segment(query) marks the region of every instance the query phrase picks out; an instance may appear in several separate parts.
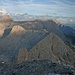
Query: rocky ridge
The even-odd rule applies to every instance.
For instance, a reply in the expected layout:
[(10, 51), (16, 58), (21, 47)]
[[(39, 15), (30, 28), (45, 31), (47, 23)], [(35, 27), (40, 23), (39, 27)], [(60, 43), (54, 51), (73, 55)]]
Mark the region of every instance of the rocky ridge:
[[(22, 64), (22, 62), (27, 62), (34, 63), (35, 65), (34, 61), (38, 61), (37, 62), (35, 66), (37, 65), (37, 63), (43, 60), (53, 61), (67, 65), (70, 65), (70, 67), (75, 65), (75, 54), (74, 50), (72, 50), (70, 46), (67, 44), (65, 43), (68, 42), (69, 44), (68, 40), (67, 40), (65, 35), (61, 30), (59, 26), (59, 24), (60, 24), (62, 23), (55, 21), (57, 20), (42, 20), (26, 21), (13, 21), (10, 16), (6, 15), (8, 16), (6, 16), (0, 20), (0, 28), (1, 26), (0, 35), (0, 59), (1, 57), (0, 61), (2, 66), (1, 67), (10, 66), (9, 64), (13, 65)], [(13, 72), (10, 71), (10, 73), (6, 70), (6, 74), (15, 75), (15, 74), (9, 74)], [(2, 71), (3, 73), (5, 69), (3, 67), (3, 69), (1, 72), (2, 75)], [(19, 73), (18, 71), (22, 68), (18, 69), (17, 73)], [(36, 70), (34, 69), (36, 68), (32, 69), (32, 70)], [(49, 71), (47, 74), (50, 73)], [(41, 65), (38, 66), (41, 67)], [(7, 68), (9, 69), (11, 67)], [(47, 64), (46, 62), (46, 64), (45, 67)], [(51, 69), (54, 70), (56, 69)], [(31, 67), (31, 65), (29, 66)], [(59, 68), (61, 68), (60, 66)], [(13, 69), (12, 67), (11, 69)], [(29, 69), (31, 70), (31, 68)]]

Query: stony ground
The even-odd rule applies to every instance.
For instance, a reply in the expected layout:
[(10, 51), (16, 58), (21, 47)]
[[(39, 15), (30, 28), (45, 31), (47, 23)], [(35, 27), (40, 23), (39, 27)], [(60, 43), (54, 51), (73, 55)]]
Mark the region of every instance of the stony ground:
[(29, 62), (24, 62), (19, 64), (13, 65), (15, 66), (7, 65), (0, 69), (0, 75), (70, 75), (75, 75), (75, 74), (74, 74), (75, 70), (74, 68), (67, 65), (64, 65), (57, 62), (53, 62), (46, 60), (41, 60), (37, 61), (36, 60)]

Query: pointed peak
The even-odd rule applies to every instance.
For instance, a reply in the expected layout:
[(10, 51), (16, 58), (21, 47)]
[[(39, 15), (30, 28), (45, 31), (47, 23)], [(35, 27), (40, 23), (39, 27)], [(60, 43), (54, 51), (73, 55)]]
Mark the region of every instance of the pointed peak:
[(12, 19), (10, 15), (6, 15), (1, 19)]
[(10, 15), (6, 14), (2, 19), (2, 21), (4, 21), (8, 22), (13, 21)]
[(22, 27), (18, 25), (14, 25), (16, 26), (13, 26), (12, 31), (11, 29), (10, 35), (19, 35), (23, 34), (28, 30), (26, 30)]

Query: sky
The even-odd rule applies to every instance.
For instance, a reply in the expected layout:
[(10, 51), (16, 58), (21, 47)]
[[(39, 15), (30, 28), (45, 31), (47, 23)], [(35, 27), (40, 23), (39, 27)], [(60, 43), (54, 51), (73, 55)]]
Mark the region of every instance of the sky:
[(14, 14), (15, 13), (22, 13), (20, 14), (26, 13), (34, 15), (43, 15), (58, 16), (71, 17), (75, 17), (75, 0), (0, 0), (0, 9), (4, 9), (8, 11), (8, 13)]

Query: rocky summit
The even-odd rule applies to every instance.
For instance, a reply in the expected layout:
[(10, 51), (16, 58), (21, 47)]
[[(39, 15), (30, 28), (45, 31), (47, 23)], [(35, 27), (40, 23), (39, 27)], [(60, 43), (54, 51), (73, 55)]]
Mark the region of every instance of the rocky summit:
[[(72, 36), (65, 30), (65, 32), (62, 30), (65, 29), (65, 25), (63, 29), (62, 27), (62, 23), (56, 20), (48, 19), (50, 20), (45, 19), (41, 19), (30, 21), (13, 21), (11, 17), (9, 15), (5, 15), (4, 17), (0, 19), (0, 75), (54, 75), (58, 74), (59, 75), (63, 74), (74, 75), (75, 67), (75, 49), (74, 45), (75, 45), (73, 42), (75, 37), (72, 34)], [(70, 29), (69, 26), (68, 28)], [(72, 33), (72, 28), (71, 31)]]

